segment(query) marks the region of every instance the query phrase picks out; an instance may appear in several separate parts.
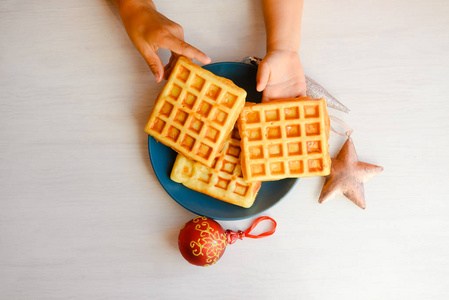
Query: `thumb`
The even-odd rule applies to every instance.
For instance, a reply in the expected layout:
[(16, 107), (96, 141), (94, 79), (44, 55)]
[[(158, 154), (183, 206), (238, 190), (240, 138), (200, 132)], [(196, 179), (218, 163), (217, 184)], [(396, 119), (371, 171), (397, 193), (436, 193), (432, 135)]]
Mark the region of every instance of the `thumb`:
[(160, 58), (154, 50), (147, 44), (141, 48), (139, 46), (139, 51), (143, 57), (150, 68), (151, 71), (154, 75), (157, 83), (161, 82), (164, 74), (164, 67)]
[(258, 68), (257, 77), (256, 75), (257, 84), (256, 88), (259, 93), (265, 89), (269, 79), (270, 71), (269, 65), (265, 63), (262, 61)]

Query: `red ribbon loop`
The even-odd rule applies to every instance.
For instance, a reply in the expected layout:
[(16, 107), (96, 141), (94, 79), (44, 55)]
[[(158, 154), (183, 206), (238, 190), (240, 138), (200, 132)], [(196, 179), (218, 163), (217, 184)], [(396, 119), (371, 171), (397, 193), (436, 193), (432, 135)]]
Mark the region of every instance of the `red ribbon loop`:
[[(262, 217), (257, 218), (250, 227), (246, 230), (244, 232), (240, 230), (237, 232), (230, 230), (226, 230), (227, 238), (227, 244), (231, 244), (235, 243), (238, 239), (242, 239), (245, 237), (256, 239), (261, 238), (272, 235), (275, 232), (277, 224), (275, 220), (270, 217), (266, 216), (262, 216)], [(260, 234), (258, 235), (253, 235), (249, 233), (260, 223), (260, 222), (266, 220), (270, 220), (273, 224), (272, 228), (268, 231)]]

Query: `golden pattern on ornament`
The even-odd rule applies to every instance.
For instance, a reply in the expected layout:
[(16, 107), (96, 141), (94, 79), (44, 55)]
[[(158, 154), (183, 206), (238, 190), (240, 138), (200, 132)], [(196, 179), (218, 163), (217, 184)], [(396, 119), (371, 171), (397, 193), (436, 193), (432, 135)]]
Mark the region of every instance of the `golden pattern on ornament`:
[[(220, 254), (223, 252), (227, 245), (226, 235), (214, 230), (209, 224), (208, 222), (201, 222), (201, 220), (207, 220), (207, 217), (198, 217), (192, 220), (195, 223), (200, 223), (195, 226), (195, 230), (200, 231), (200, 238), (196, 241), (191, 241), (190, 246), (193, 249), (192, 252), (195, 256), (206, 255), (207, 257), (206, 262), (208, 263), (204, 266), (209, 266), (215, 264), (220, 257)], [(205, 254), (203, 252), (204, 247), (207, 250)]]

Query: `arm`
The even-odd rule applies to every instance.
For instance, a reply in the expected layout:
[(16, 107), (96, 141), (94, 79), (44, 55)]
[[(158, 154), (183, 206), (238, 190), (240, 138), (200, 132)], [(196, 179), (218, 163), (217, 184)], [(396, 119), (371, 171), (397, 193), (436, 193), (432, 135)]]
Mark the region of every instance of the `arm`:
[(266, 30), (267, 40), (267, 51), (266, 55), (259, 66), (257, 77), (257, 91), (263, 91), (263, 101), (268, 101), (273, 99), (294, 97), (306, 95), (306, 89), (305, 78), (298, 52), (300, 45), (301, 20), (303, 5), (303, 0), (262, 0), (262, 6)]
[[(185, 56), (191, 59), (195, 59), (205, 64), (210, 62), (210, 58), (206, 56), (203, 52), (185, 42), (184, 37), (183, 28), (178, 24), (170, 20), (156, 10), (154, 3), (150, 0), (112, 0), (116, 5), (125, 28), (129, 37), (137, 49), (146, 61), (155, 77), (157, 82), (161, 82), (163, 78), (167, 78), (171, 71), (179, 55)], [(158, 48), (170, 49), (172, 54), (168, 64), (164, 67), (160, 58), (157, 53)]]

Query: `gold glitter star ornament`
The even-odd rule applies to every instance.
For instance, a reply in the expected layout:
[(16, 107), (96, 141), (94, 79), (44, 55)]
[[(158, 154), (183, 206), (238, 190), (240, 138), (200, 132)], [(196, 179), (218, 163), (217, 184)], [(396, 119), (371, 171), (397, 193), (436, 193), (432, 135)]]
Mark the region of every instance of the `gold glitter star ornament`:
[(360, 208), (365, 209), (366, 207), (364, 191), (364, 183), (383, 171), (383, 167), (370, 164), (359, 161), (357, 155), (353, 142), (349, 135), (347, 140), (336, 157), (332, 159), (331, 170), (330, 174), (326, 178), (321, 194), (319, 198), (319, 204), (336, 197), (336, 196), (343, 195), (360, 207)]

